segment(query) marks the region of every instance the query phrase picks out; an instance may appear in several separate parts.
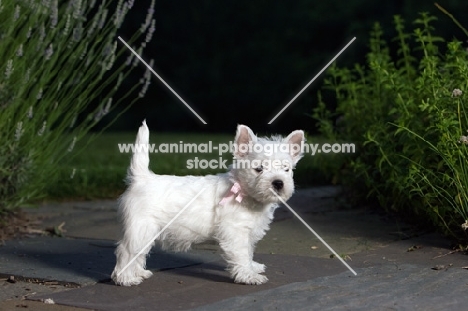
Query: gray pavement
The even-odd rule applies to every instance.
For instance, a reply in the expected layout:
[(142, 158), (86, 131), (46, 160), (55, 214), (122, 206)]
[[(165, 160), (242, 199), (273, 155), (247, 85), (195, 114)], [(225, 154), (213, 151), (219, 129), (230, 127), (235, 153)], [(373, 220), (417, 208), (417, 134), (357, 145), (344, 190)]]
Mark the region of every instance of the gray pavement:
[[(216, 311), (221, 310), (427, 310), (466, 310), (467, 299), (466, 294), (466, 276), (454, 269), (441, 272), (434, 272), (421, 265), (404, 264), (399, 266), (387, 265), (357, 269), (358, 277), (350, 277), (348, 273), (316, 278), (303, 282), (294, 283), (252, 294), (227, 299), (217, 303), (195, 309), (196, 310)], [(456, 284), (464, 284), (464, 286), (453, 286)]]
[[(357, 271), (357, 277), (348, 271), (337, 258), (330, 258), (330, 252), (285, 208), (278, 209), (270, 230), (257, 247), (255, 259), (267, 265), (266, 275), (270, 281), (264, 285), (252, 286), (234, 284), (226, 271), (217, 245), (213, 243), (200, 244), (188, 253), (168, 253), (154, 248), (148, 262), (148, 267), (155, 275), (138, 286), (128, 288), (116, 286), (109, 279), (115, 263), (113, 252), (120, 231), (115, 201), (74, 202), (46, 204), (26, 212), (42, 219), (42, 227), (58, 226), (64, 222), (64, 237), (39, 236), (8, 241), (0, 249), (0, 311), (26, 307), (35, 310), (80, 310), (84, 309), (103, 310), (242, 310), (447, 310), (465, 310), (468, 301), (463, 294), (468, 290), (467, 271), (463, 267), (468, 266), (468, 258), (460, 253), (451, 253), (450, 242), (437, 234), (416, 232), (412, 227), (368, 209), (342, 209), (336, 199), (340, 195), (338, 187), (300, 189), (288, 203), (330, 244), (337, 253), (347, 258), (347, 263)], [(52, 298), (53, 305), (43, 303)]]

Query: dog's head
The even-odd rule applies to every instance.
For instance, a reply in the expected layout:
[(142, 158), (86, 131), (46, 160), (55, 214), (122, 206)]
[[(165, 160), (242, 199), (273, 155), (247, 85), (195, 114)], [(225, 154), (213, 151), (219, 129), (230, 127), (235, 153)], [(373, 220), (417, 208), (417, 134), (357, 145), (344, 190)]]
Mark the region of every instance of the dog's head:
[(302, 145), (304, 141), (304, 132), (301, 130), (294, 131), (284, 138), (280, 136), (273, 136), (270, 138), (260, 138), (255, 135), (250, 128), (244, 125), (239, 125), (237, 131), (234, 143), (234, 161), (231, 172), (236, 181), (239, 183), (244, 194), (262, 203), (274, 203), (279, 202), (278, 196), (287, 201), (292, 195), (294, 191), (293, 170), (295, 166), (302, 156)]

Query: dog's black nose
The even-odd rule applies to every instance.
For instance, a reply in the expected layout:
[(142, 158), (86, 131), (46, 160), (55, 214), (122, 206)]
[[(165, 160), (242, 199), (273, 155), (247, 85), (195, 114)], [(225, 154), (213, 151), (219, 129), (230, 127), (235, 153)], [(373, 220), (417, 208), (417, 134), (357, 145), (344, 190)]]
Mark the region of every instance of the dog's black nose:
[(279, 180), (274, 180), (272, 183), (273, 187), (277, 190), (281, 190), (282, 189), (284, 185), (283, 181)]

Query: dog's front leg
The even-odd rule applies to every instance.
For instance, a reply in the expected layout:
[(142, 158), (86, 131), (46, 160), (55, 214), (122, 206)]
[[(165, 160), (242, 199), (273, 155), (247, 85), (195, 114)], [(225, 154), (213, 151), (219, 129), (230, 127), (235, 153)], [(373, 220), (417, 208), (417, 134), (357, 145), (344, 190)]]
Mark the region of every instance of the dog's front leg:
[(242, 230), (233, 230), (228, 232), (224, 232), (223, 236), (220, 240), (220, 245), (224, 252), (225, 258), (228, 264), (228, 270), (236, 283), (240, 283), (257, 285), (262, 284), (268, 281), (267, 277), (260, 274), (264, 269), (263, 265), (252, 261), (254, 244), (253, 246), (252, 241), (250, 238), (250, 233), (247, 229)]
[(266, 266), (253, 260), (253, 258), (256, 242), (255, 243), (251, 243), (250, 251), (249, 254), (252, 267), (253, 270), (257, 273), (261, 273), (265, 272)]

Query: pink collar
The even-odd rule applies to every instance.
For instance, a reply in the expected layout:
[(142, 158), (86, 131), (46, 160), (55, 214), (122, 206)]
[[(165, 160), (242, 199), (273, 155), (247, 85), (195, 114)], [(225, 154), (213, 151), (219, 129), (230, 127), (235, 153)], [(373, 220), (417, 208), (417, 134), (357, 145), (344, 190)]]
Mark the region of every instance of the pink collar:
[(241, 188), (239, 183), (235, 182), (231, 188), (229, 192), (228, 191), (219, 203), (220, 205), (224, 205), (228, 202), (230, 198), (235, 196), (235, 200), (240, 203), (242, 201), (243, 197), (241, 192)]

